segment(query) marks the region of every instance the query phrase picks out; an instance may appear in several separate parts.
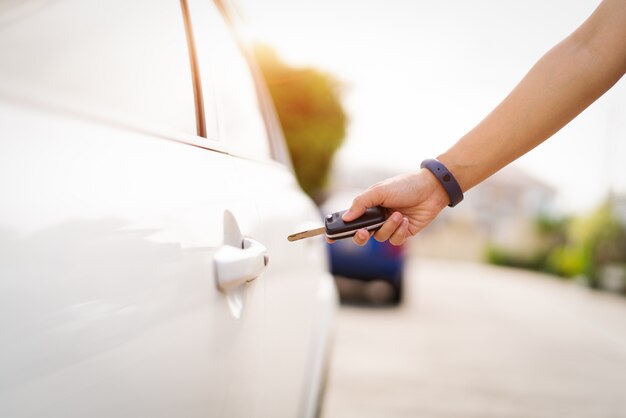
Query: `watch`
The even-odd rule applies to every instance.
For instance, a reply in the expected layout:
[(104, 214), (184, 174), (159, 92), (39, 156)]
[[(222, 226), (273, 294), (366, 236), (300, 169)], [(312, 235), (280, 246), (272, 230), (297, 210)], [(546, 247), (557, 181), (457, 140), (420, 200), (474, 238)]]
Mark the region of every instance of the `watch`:
[(463, 191), (455, 178), (449, 170), (442, 163), (435, 159), (425, 159), (419, 167), (428, 169), (439, 181), (445, 190), (450, 200), (449, 207), (454, 207), (464, 199)]

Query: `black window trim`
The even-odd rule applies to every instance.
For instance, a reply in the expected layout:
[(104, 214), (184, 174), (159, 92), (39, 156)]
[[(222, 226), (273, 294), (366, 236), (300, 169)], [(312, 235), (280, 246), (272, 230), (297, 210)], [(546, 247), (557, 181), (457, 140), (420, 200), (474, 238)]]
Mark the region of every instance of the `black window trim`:
[(204, 104), (203, 100), (201, 80), (194, 39), (188, 4), (186, 0), (180, 0), (181, 7), (184, 23), (189, 54), (190, 64), (192, 75), (192, 81), (193, 85), (196, 120), (196, 125), (197, 135), (203, 138), (207, 138)]

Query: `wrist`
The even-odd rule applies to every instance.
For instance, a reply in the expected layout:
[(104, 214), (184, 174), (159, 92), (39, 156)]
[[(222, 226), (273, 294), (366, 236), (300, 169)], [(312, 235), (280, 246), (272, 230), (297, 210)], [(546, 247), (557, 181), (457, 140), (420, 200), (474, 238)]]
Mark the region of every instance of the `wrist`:
[(471, 187), (467, 173), (467, 167), (464, 165), (458, 162), (458, 160), (447, 152), (446, 153), (439, 155), (436, 159), (442, 163), (449, 171), (453, 175), (460, 187), (463, 193), (465, 192), (471, 188)]
[(433, 173), (429, 170), (425, 168), (421, 168), (417, 173), (417, 174), (421, 181), (427, 185), (427, 194), (433, 202), (437, 207), (438, 209), (442, 209), (446, 207), (450, 202), (449, 197), (445, 189)]
[(451, 172), (441, 161), (434, 159), (427, 159), (421, 162), (421, 167), (430, 171), (442, 187), (447, 195), (448, 197), (448, 206), (453, 207), (462, 201), (464, 197), (463, 192), (455, 177)]

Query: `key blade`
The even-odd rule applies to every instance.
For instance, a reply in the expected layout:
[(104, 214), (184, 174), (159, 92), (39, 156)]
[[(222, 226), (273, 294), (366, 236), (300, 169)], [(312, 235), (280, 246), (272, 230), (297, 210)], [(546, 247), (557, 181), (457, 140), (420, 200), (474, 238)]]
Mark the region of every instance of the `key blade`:
[(315, 229), (303, 231), (295, 234), (289, 235), (287, 239), (292, 242), (295, 241), (323, 234), (326, 232), (325, 227), (321, 227)]

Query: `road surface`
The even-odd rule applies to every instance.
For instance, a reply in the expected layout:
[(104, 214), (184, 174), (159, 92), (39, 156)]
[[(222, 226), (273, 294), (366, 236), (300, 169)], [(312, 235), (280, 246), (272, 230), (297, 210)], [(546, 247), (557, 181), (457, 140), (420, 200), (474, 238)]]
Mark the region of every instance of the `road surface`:
[(370, 417), (479, 418), (626, 418), (626, 298), (588, 290), (578, 285), (535, 273), (471, 263), (414, 259), (407, 267), (407, 288), (405, 304), (399, 308), (342, 307), (340, 311), (333, 359), (323, 414), (324, 418)]

